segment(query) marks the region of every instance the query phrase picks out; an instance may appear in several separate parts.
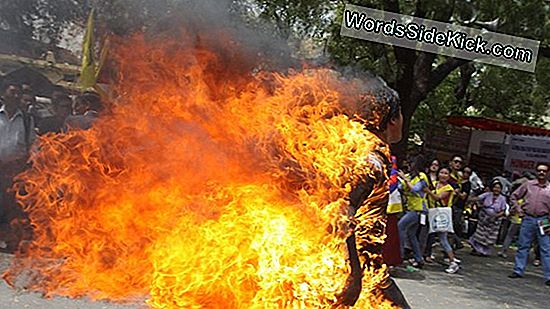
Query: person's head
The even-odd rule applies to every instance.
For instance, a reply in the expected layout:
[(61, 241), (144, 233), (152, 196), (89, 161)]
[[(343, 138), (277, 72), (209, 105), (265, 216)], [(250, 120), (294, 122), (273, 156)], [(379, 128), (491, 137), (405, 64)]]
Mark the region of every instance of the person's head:
[(21, 96), (21, 101), (20, 99), (21, 105), (21, 109), (26, 110), (24, 111), (28, 110), (28, 108), (35, 105), (36, 101), (36, 99), (34, 95), (26, 93), (23, 93)]
[(437, 159), (433, 159), (430, 164), (428, 168), (429, 172), (432, 173), (436, 173), (438, 172), (441, 165), (439, 160)]
[(375, 134), (386, 143), (396, 143), (400, 141), (402, 137), (402, 132), (403, 118), (401, 112), (400, 101), (398, 93), (387, 85), (385, 81), (380, 78), (367, 73), (356, 70), (348, 70), (343, 73), (346, 82), (339, 85), (342, 95), (341, 102), (343, 110), (351, 117), (357, 118), (364, 123), (366, 129)]
[(496, 195), (499, 195), (502, 191), (502, 185), (500, 181), (496, 180), (492, 182), (489, 187), (490, 187), (491, 192)]
[(72, 108), (72, 111), (74, 115), (82, 115), (89, 110), (89, 103), (85, 100), (83, 96), (79, 96), (75, 98)]
[(413, 177), (417, 175), (421, 172), (424, 172), (426, 167), (426, 161), (423, 155), (417, 155), (412, 161), (411, 165), (410, 166), (410, 170), (411, 174)]
[(402, 138), (403, 118), (401, 111), (399, 96), (396, 91), (389, 87), (382, 81), (383, 85), (378, 88), (373, 90), (372, 94), (377, 104), (382, 105), (376, 109), (381, 113), (380, 120), (377, 124), (371, 124), (369, 130), (379, 134), (386, 142), (391, 144), (399, 142)]
[(20, 102), (21, 89), (19, 85), (20, 84), (6, 80), (2, 85), (0, 88), (0, 94), (2, 98), (3, 103), (8, 107), (11, 108), (15, 108), (19, 106)]
[(26, 83), (23, 83), (21, 86), (21, 90), (23, 94), (34, 94), (32, 87), (32, 86)]
[(57, 117), (64, 118), (70, 115), (72, 110), (72, 99), (63, 91), (57, 90), (53, 92), (51, 97), (52, 103), (54, 107), (54, 111)]
[(451, 160), (450, 165), (451, 169), (454, 171), (458, 171), (462, 169), (463, 161), (463, 160), (462, 156), (458, 155), (454, 155)]
[[(81, 95), (77, 98), (80, 103), (79, 104), (83, 106), (85, 106), (85, 108), (84, 112), (89, 111), (101, 112), (103, 109), (103, 105), (101, 99), (101, 98), (97, 93), (89, 91), (86, 91)], [(82, 106), (79, 110), (79, 112), (83, 110)]]
[(407, 173), (411, 171), (411, 164), (408, 159), (403, 159), (400, 165), (400, 169), (404, 172)]
[(540, 181), (544, 181), (547, 179), (549, 172), (549, 165), (550, 164), (541, 162), (542, 163), (538, 163), (536, 167), (536, 171), (537, 179)]
[(469, 180), (471, 175), (472, 175), (472, 169), (470, 167), (466, 166), (463, 169), (461, 178), (465, 181)]
[(438, 174), (438, 178), (439, 182), (443, 183), (447, 183), (449, 181), (450, 177), (450, 172), (449, 168), (445, 167), (443, 167), (439, 169)]

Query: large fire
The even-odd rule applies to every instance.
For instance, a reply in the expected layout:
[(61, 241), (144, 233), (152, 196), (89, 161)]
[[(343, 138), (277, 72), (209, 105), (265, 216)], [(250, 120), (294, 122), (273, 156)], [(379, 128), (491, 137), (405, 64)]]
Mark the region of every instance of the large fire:
[[(359, 83), (341, 78), (329, 70), (302, 70), (282, 74), (235, 69), (239, 65), (208, 49), (179, 43), (152, 44), (139, 37), (117, 47), (114, 53), (122, 74), (115, 88), (119, 97), (107, 115), (99, 120), (91, 130), (42, 137), (32, 159), (33, 167), (22, 175), (27, 193), (18, 197), (30, 216), (34, 229), (34, 238), (29, 247), (18, 253), (16, 262), (4, 276), (11, 285), (26, 276), (26, 287), (46, 294), (124, 301), (146, 298), (149, 305), (155, 308), (332, 308), (349, 272), (345, 251), (347, 196), (359, 176), (369, 172), (365, 164), (368, 153), (381, 144), (380, 140), (364, 130), (361, 122), (352, 120), (344, 102), (359, 93)], [(376, 293), (370, 292), (382, 278), (382, 271), (366, 269), (362, 294), (356, 307), (391, 307)]]

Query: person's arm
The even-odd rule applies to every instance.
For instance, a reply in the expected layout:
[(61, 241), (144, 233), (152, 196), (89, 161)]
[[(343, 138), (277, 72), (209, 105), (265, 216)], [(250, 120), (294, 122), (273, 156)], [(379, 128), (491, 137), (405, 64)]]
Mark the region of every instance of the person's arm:
[(424, 187), (425, 189), (428, 185), (424, 180), (420, 180), (411, 187), (411, 192), (418, 194), (424, 191)]
[(528, 182), (526, 182), (523, 184), (513, 192), (510, 198), (510, 200), (512, 203), (514, 212), (515, 212), (521, 216), (523, 215), (523, 209), (522, 211), (520, 204), (519, 206), (518, 200), (522, 199), (526, 194), (527, 192), (527, 188)]
[(468, 198), (468, 202), (472, 203), (476, 203), (479, 202), (483, 203), (486, 198), (491, 194), (490, 192), (486, 192), (476, 196), (471, 196)]
[[(355, 226), (351, 226), (351, 234), (345, 239), (348, 256), (348, 261), (351, 271), (346, 280), (346, 282), (342, 292), (336, 295), (338, 304), (349, 306), (353, 306), (358, 299), (362, 288), (362, 281), (363, 269), (362, 269), (358, 253), (355, 232)], [(372, 179), (368, 178), (357, 184), (348, 197), (349, 203), (349, 216), (353, 217), (361, 206), (361, 204), (368, 196), (372, 190), (373, 186)]]
[(404, 189), (407, 191), (411, 191), (413, 187), (413, 186), (409, 178), (400, 170), (397, 173), (399, 177), (400, 181), (400, 185), (404, 185)]
[(369, 160), (371, 172), (363, 180), (352, 192), (349, 197), (350, 210), (353, 214), (352, 221), (354, 225), (352, 232), (346, 239), (346, 245), (348, 253), (348, 260), (351, 270), (342, 291), (336, 295), (338, 305), (353, 306), (359, 297), (362, 289), (362, 279), (365, 268), (376, 277), (378, 287), (383, 289), (389, 275), (388, 270), (384, 266), (382, 251), (384, 240), (386, 221), (386, 212), (388, 205), (389, 190), (386, 181), (388, 181), (383, 170), (384, 166), (382, 159), (374, 158)]
[(446, 191), (439, 193), (441, 194), (436, 194), (436, 193), (430, 190), (426, 190), (426, 191), (431, 198), (436, 201), (440, 201), (445, 199), (448, 198), (452, 191)]
[(506, 216), (506, 207), (507, 209), (506, 199), (505, 197), (501, 195), (498, 200), (499, 205), (498, 206), (498, 210), (499, 210), (496, 215), (497, 219)]

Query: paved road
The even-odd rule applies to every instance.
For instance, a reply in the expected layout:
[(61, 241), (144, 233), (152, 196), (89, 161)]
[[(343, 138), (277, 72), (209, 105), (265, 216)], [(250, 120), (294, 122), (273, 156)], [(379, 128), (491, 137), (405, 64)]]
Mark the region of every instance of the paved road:
[[(427, 265), (421, 272), (402, 274), (408, 277), (396, 279), (413, 308), (427, 309), (500, 308), (550, 308), (550, 288), (545, 286), (541, 269), (530, 266), (525, 278), (513, 280), (506, 278), (513, 266), (512, 256), (506, 260), (497, 257), (485, 258), (469, 256), (465, 249), (458, 252), (459, 256), (463, 261), (463, 269), (457, 274), (452, 275), (444, 273), (445, 266), (439, 264)], [(72, 309), (142, 309), (145, 305), (133, 304), (122, 305), (103, 302), (90, 302), (82, 299), (77, 300), (60, 297), (45, 300), (40, 294), (14, 290), (2, 280), (0, 284), (0, 308)], [(8, 265), (11, 255), (0, 253), (0, 270), (4, 270)]]
[[(0, 309), (18, 309), (22, 308), (41, 309), (123, 309), (146, 308), (146, 306), (132, 305), (121, 305), (102, 302), (92, 302), (81, 299), (72, 299), (61, 297), (57, 297), (50, 299), (44, 299), (40, 293), (30, 293), (26, 291), (18, 291), (13, 289), (5, 283), (5, 281), (0, 279)], [(0, 253), (0, 272), (3, 272), (8, 266), (12, 258), (12, 255), (4, 253)]]
[[(511, 279), (507, 277), (513, 270), (513, 256), (506, 259), (495, 257), (477, 257), (469, 255), (466, 248), (458, 252), (459, 257), (462, 261), (463, 267), (457, 274), (448, 274), (444, 272), (445, 265), (427, 265), (420, 273), (406, 274), (409, 279), (401, 278), (396, 280), (413, 308), (429, 309), (500, 308), (550, 308), (550, 287), (545, 286), (541, 267), (537, 268), (529, 264), (525, 277), (521, 279)], [(439, 258), (443, 258), (442, 254)]]

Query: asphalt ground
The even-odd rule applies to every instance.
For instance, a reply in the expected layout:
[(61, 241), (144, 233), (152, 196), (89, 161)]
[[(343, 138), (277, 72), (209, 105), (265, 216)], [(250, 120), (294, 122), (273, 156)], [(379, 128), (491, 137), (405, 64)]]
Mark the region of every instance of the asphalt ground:
[(550, 308), (550, 287), (546, 287), (541, 267), (533, 267), (532, 262), (534, 257), (531, 257), (524, 278), (512, 279), (507, 277), (513, 272), (514, 262), (514, 252), (510, 251), (508, 258), (503, 258), (495, 256), (485, 257), (473, 256), (469, 254), (471, 248), (467, 246), (457, 252), (457, 258), (462, 260), (462, 266), (457, 274), (448, 274), (444, 272), (446, 265), (443, 253), (435, 250), (438, 263), (425, 265), (421, 271), (410, 273), (401, 268), (391, 272), (397, 275), (396, 281), (404, 293), (412, 308), (432, 309), (495, 308)]
[[(462, 260), (462, 267), (457, 274), (448, 274), (444, 272), (446, 266), (443, 260), (443, 254), (438, 250), (434, 250), (438, 263), (426, 264), (423, 269), (417, 272), (407, 272), (405, 268), (398, 268), (391, 272), (399, 278), (395, 279), (413, 308), (431, 309), (496, 308), (550, 308), (550, 287), (545, 286), (541, 267), (532, 267), (531, 260), (524, 278), (518, 279), (510, 279), (506, 277), (512, 272), (513, 264), (513, 251), (507, 259), (496, 257), (479, 257), (469, 255), (469, 249), (465, 248), (457, 252), (457, 257)], [(145, 304), (116, 304), (105, 302), (94, 302), (84, 299), (71, 299), (63, 297), (45, 298), (40, 294), (26, 291), (13, 289), (2, 280), (0, 284), (0, 308), (71, 309), (75, 308), (90, 309), (115, 309), (146, 308)], [(6, 270), (13, 256), (5, 253), (0, 253), (0, 270)]]

